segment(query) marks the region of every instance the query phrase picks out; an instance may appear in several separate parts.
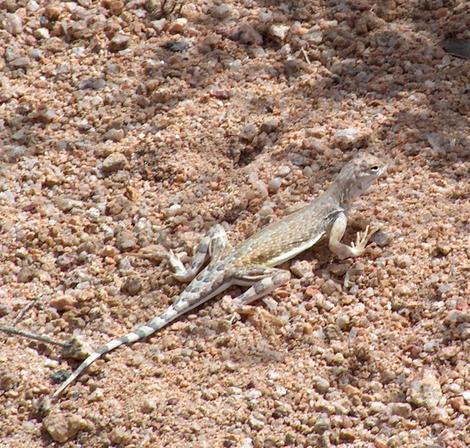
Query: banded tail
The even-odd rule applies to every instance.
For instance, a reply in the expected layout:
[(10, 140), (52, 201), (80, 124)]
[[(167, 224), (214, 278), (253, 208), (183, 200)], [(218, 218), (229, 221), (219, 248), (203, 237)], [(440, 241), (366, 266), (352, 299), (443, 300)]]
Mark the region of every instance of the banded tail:
[(79, 377), (82, 372), (98, 359), (120, 346), (130, 344), (150, 336), (178, 318), (212, 298), (231, 286), (231, 282), (226, 280), (224, 275), (213, 275), (218, 274), (217, 265), (199, 274), (190, 284), (175, 303), (166, 309), (163, 313), (149, 321), (148, 323), (140, 326), (135, 330), (119, 338), (112, 340), (87, 357), (80, 365), (51, 396), (52, 400), (56, 398), (72, 383)]
[(80, 376), (80, 374), (98, 359), (120, 346), (133, 343), (150, 336), (176, 319), (189, 309), (185, 307), (185, 311), (184, 311), (176, 304), (171, 306), (162, 314), (156, 317), (155, 317), (146, 324), (140, 326), (135, 330), (119, 338), (110, 341), (98, 349), (84, 360), (80, 365), (52, 395), (52, 399), (60, 396), (63, 391)]

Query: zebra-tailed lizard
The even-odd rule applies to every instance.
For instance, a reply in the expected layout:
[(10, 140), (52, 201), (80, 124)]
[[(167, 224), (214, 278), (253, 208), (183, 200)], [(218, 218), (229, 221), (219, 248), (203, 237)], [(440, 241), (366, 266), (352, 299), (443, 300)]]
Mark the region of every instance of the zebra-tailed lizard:
[[(117, 339), (112, 340), (90, 355), (53, 394), (52, 398), (58, 397), (93, 362), (121, 345), (133, 343), (151, 335), (185, 314), (219, 294), (233, 285), (250, 286), (245, 292), (232, 301), (232, 310), (244, 306), (266, 295), (290, 279), (290, 271), (274, 268), (313, 246), (323, 237), (327, 237), (330, 250), (340, 258), (354, 257), (362, 255), (372, 233), (367, 226), (366, 231), (357, 233), (356, 242), (348, 245), (341, 242), (347, 226), (347, 213), (350, 202), (365, 191), (386, 170), (386, 165), (381, 159), (369, 154), (362, 154), (347, 163), (327, 190), (307, 205), (282, 219), (267, 226), (234, 248), (229, 244), (222, 225), (214, 226), (196, 248), (190, 268), (186, 269), (182, 262), (171, 252), (167, 254), (170, 264), (175, 272), (174, 276), (178, 281), (190, 282), (178, 299), (161, 314), (135, 330)], [(205, 269), (201, 269), (210, 260)]]

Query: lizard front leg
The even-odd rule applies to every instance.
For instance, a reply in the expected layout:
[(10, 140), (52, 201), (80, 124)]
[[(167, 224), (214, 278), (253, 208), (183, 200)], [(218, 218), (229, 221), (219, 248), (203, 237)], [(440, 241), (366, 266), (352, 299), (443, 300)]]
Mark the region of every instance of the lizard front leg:
[(375, 233), (376, 229), (370, 230), (368, 225), (364, 232), (358, 232), (356, 236), (356, 242), (349, 245), (340, 242), (345, 232), (347, 224), (347, 218), (344, 213), (340, 213), (334, 222), (329, 232), (329, 249), (341, 259), (344, 259), (350, 257), (356, 257), (362, 255), (371, 236)]

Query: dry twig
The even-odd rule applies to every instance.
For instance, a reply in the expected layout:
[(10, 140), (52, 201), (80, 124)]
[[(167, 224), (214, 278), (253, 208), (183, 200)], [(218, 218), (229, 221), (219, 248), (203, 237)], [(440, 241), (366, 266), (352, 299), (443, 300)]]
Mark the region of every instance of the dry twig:
[(12, 321), (11, 327), (16, 327), (16, 326), (22, 319), (29, 310), (33, 308), (38, 301), (43, 297), (39, 296), (30, 302), (24, 307), (22, 309), (18, 314), (16, 318)]
[(5, 326), (0, 326), (0, 331), (10, 335), (15, 335), (20, 336), (31, 339), (59, 346), (63, 348), (67, 348), (71, 345), (68, 343), (54, 340), (47, 336), (41, 335), (36, 334), (21, 330), (15, 327)]

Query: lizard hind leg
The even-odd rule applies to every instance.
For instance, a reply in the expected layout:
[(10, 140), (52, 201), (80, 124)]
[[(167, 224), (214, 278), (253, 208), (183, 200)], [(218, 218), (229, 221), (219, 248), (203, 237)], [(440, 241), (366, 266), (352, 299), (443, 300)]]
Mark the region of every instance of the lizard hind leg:
[(290, 272), (282, 269), (268, 268), (258, 268), (253, 272), (249, 271), (240, 275), (235, 276), (234, 284), (244, 285), (251, 284), (252, 286), (239, 296), (233, 300), (231, 304), (234, 309), (247, 305), (268, 294), (281, 285), (287, 283), (291, 277)]
[(195, 249), (191, 264), (189, 268), (186, 268), (179, 258), (170, 250), (168, 253), (168, 260), (174, 272), (174, 276), (178, 281), (189, 282), (198, 274), (209, 259), (218, 259), (231, 248), (224, 229), (219, 223), (211, 228), (207, 234), (202, 239)]

